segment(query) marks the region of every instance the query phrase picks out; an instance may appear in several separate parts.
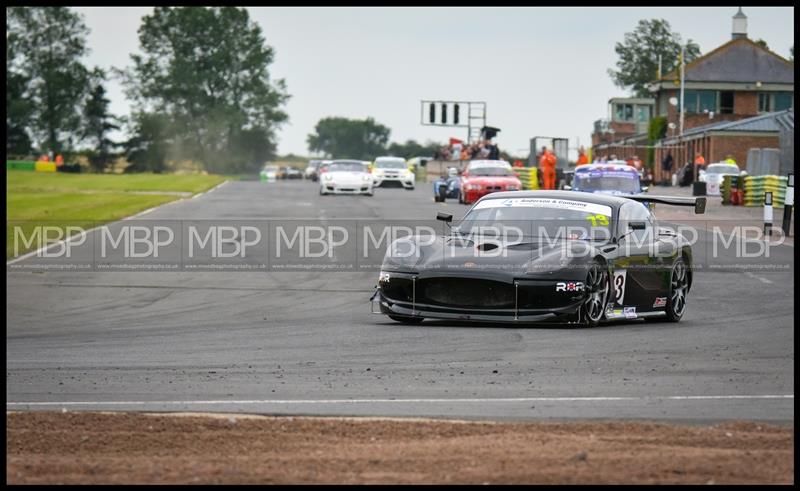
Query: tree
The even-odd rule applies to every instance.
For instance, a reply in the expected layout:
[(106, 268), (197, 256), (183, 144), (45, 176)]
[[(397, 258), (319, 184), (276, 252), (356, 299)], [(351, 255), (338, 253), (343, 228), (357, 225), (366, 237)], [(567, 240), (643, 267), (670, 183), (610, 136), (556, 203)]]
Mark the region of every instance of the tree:
[(348, 158), (364, 160), (370, 160), (384, 153), (389, 140), (390, 129), (371, 118), (367, 118), (363, 120), (349, 119), (341, 117), (328, 117), (320, 120), (315, 127), (315, 133), (307, 136), (308, 149), (313, 152), (320, 152), (331, 158)]
[(30, 106), (29, 128), (40, 144), (42, 150), (61, 154), (74, 141), (81, 138), (80, 109), (88, 90), (89, 74), (81, 59), (87, 53), (86, 38), (89, 31), (80, 15), (65, 7), (49, 7), (7, 7), (7, 37), (9, 49), (15, 52), (12, 70), (28, 80), (24, 91)]
[(125, 170), (126, 173), (135, 172), (148, 172), (161, 173), (167, 169), (168, 150), (171, 144), (170, 136), (173, 132), (170, 128), (169, 117), (163, 114), (138, 112), (134, 114), (132, 120), (132, 127), (130, 133), (134, 135), (122, 144), (125, 156), (130, 164)]
[[(26, 77), (15, 69), (15, 60), (16, 52), (13, 48), (17, 41), (10, 39), (18, 33), (9, 33), (9, 39), (7, 43), (7, 76), (6, 80), (7, 92), (6, 118), (7, 124), (7, 156), (23, 156), (29, 154), (32, 144), (27, 129), (28, 124), (33, 108), (26, 96), (28, 82)], [(8, 18), (7, 19), (7, 32), (9, 32)]]
[(625, 34), (624, 41), (615, 44), (615, 51), (619, 56), (616, 66), (619, 70), (608, 69), (609, 75), (618, 87), (631, 90), (638, 97), (651, 97), (647, 85), (656, 79), (660, 56), (662, 67), (662, 74), (666, 74), (677, 68), (682, 46), (685, 46), (685, 62), (688, 63), (700, 55), (699, 46), (690, 39), (684, 45), (679, 34), (672, 32), (669, 24), (665, 19), (655, 19), (651, 20), (640, 20), (635, 30)]
[(393, 143), (388, 147), (387, 152), (388, 154), (408, 159), (419, 156), (433, 156), (435, 152), (439, 149), (440, 145), (430, 142), (423, 145), (413, 140), (407, 140), (404, 144), (397, 143)]
[(139, 30), (139, 38), (142, 55), (132, 55), (133, 68), (123, 73), (129, 96), (137, 103), (139, 112), (162, 113), (168, 117), (169, 124), (164, 127), (174, 132), (174, 139), (183, 142), (181, 158), (192, 158), (201, 162), (207, 170), (218, 172), (237, 172), (257, 169), (275, 153), (275, 130), (289, 118), (281, 109), (289, 97), (284, 80), (270, 81), (268, 66), (273, 62), (274, 52), (266, 43), (260, 27), (250, 19), (246, 9), (233, 7), (156, 7), (151, 15), (145, 16)]
[(667, 126), (668, 122), (666, 116), (656, 116), (651, 119), (648, 124), (648, 147), (646, 161), (646, 166), (652, 169), (654, 164), (655, 154), (655, 150), (653, 146), (656, 142), (666, 136)]
[(769, 50), (769, 47), (766, 41), (762, 39), (759, 39), (755, 41), (755, 43), (765, 49)]
[(92, 74), (92, 82), (89, 97), (84, 108), (84, 139), (89, 141), (93, 146), (93, 150), (89, 156), (90, 164), (94, 171), (103, 172), (113, 158), (113, 149), (118, 145), (108, 137), (110, 131), (120, 129), (116, 122), (117, 118), (110, 114), (108, 108), (110, 101), (106, 97), (106, 91), (103, 84), (106, 79), (105, 72), (97, 67)]

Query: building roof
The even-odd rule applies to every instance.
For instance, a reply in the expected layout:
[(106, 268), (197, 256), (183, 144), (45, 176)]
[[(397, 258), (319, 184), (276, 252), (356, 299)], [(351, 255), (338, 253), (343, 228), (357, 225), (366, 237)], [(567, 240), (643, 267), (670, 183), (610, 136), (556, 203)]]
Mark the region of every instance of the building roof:
[[(761, 46), (748, 38), (738, 38), (728, 42), (687, 64), (685, 78), (686, 82), (720, 82), (751, 83), (755, 82), (768, 83), (794, 84), (794, 64), (777, 54)], [(679, 73), (676, 69), (661, 77), (660, 81), (671, 81), (678, 78)]]
[(793, 128), (793, 109), (789, 109), (783, 111), (768, 113), (753, 117), (734, 121), (725, 121), (692, 128), (686, 131), (680, 136), (665, 138), (661, 140), (662, 144), (675, 142), (698, 134), (723, 131), (728, 132), (754, 132), (777, 133), (781, 129), (780, 125), (790, 120)]
[(655, 99), (651, 98), (638, 98), (632, 97), (628, 98), (624, 97), (616, 97), (609, 99), (608, 103), (620, 102), (625, 103), (647, 105), (655, 105)]
[(794, 128), (794, 113), (793, 109), (784, 112), (783, 114), (779, 114), (776, 118), (776, 122), (785, 129), (793, 132)]

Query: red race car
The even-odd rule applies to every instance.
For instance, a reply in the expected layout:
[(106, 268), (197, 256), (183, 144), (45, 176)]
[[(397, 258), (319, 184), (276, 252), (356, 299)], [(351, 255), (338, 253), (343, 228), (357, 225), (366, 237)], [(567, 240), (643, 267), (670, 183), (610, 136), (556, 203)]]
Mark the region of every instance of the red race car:
[(502, 160), (472, 160), (462, 175), (459, 202), (465, 204), (473, 203), (485, 195), (493, 192), (506, 191), (517, 191), (522, 189), (521, 183), (514, 173), (510, 164)]

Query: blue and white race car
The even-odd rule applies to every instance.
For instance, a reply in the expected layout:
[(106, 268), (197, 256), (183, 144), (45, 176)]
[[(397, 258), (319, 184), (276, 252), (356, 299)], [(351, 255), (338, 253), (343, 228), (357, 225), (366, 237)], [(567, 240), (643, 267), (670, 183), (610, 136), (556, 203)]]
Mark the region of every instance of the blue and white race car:
[(640, 195), (647, 191), (647, 187), (641, 185), (639, 172), (636, 168), (621, 161), (623, 163), (604, 163), (588, 164), (576, 167), (571, 185), (566, 188), (576, 191), (581, 191), (593, 193), (622, 196), (631, 195)]
[(460, 200), (460, 189), (461, 179), (456, 168), (452, 167), (448, 169), (448, 175), (439, 178), (433, 182), (434, 202), (444, 202), (447, 198)]

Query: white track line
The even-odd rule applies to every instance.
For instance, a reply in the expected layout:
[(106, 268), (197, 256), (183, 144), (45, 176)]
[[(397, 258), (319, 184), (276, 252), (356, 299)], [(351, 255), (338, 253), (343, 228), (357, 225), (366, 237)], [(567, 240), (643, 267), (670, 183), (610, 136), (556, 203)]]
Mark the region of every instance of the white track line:
[[(32, 251), (7, 262), (7, 266), (21, 261), (33, 256), (37, 256), (51, 248), (64, 244), (69, 244), (77, 238), (82, 236), (81, 232), (66, 239), (61, 240), (42, 247), (35, 251)], [(190, 199), (194, 199), (200, 196), (210, 193), (230, 181), (226, 180), (207, 191), (197, 194), (190, 198), (182, 198), (154, 207), (148, 209), (128, 217), (123, 218), (119, 221), (129, 220), (140, 217), (154, 211), (160, 207)], [(101, 228), (109, 225), (113, 222), (98, 226), (83, 232), (87, 236), (91, 233)]]
[(81, 402), (73, 401), (51, 402), (7, 402), (6, 406), (72, 406), (85, 405), (89, 406), (124, 405), (209, 405), (238, 404), (242, 405), (269, 404), (287, 405), (300, 404), (323, 404), (418, 403), (482, 403), (515, 402), (594, 402), (621, 401), (647, 401), (726, 400), (744, 399), (749, 400), (776, 399), (794, 399), (794, 394), (787, 395), (733, 395), (681, 396), (627, 397), (537, 397), (505, 398), (451, 398), (377, 399), (279, 400), (205, 400), (183, 401), (87, 401)]
[(755, 273), (749, 272), (744, 272), (745, 276), (747, 276), (751, 278), (756, 279), (766, 284), (771, 284), (774, 283), (770, 280), (760, 276), (753, 274)]

